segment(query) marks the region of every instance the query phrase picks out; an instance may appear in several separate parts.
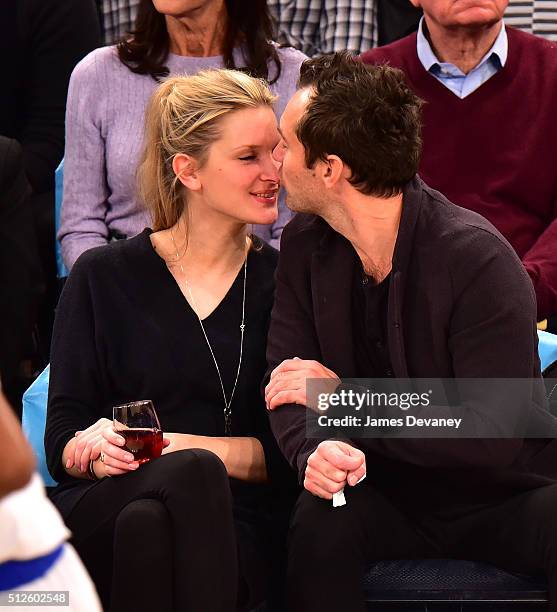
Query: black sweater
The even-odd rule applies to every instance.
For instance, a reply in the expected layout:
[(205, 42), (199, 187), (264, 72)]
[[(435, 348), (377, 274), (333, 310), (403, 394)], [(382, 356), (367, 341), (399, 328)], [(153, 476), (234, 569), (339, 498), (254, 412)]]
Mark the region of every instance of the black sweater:
[[(92, 482), (68, 476), (60, 463), (63, 449), (76, 430), (83, 430), (101, 417), (112, 418), (112, 406), (139, 399), (153, 399), (163, 431), (215, 436), (224, 436), (223, 398), (217, 372), (198, 320), (163, 261), (152, 248), (149, 229), (134, 238), (91, 250), (83, 254), (72, 269), (59, 303), (53, 335), (48, 411), (45, 438), (46, 455), (50, 472), (61, 484), (54, 496), (64, 490), (64, 507), (72, 506)], [(241, 370), (232, 405), (232, 435), (258, 437), (264, 449), (267, 469), (273, 483), (279, 485), (292, 475), (272, 436), (264, 403), (258, 390), (264, 374), (266, 338), (274, 291), (273, 276), (278, 253), (265, 243), (260, 250), (251, 250), (248, 257), (244, 347)], [(218, 307), (203, 321), (223, 377), (226, 393), (230, 397), (239, 357), (243, 280), (243, 269)], [(245, 493), (251, 498), (254, 491), (265, 491), (263, 486), (232, 481), (233, 493)]]

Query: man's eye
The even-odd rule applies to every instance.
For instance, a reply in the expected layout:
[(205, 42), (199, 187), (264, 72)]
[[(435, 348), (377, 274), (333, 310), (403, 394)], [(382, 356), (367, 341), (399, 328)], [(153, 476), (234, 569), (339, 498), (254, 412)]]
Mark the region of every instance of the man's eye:
[(239, 159), (242, 161), (251, 161), (257, 158), (256, 157), (255, 155), (247, 155), (249, 156), (240, 157)]

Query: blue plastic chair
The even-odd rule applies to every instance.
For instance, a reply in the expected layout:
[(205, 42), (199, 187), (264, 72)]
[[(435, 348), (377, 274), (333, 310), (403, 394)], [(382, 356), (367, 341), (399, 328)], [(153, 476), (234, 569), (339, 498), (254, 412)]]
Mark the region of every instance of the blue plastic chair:
[(55, 252), (58, 278), (64, 278), (68, 276), (68, 271), (63, 261), (60, 243), (57, 238), (57, 235), (60, 224), (61, 210), (63, 194), (63, 178), (64, 160), (63, 158), (55, 172)]
[(50, 365), (47, 365), (38, 377), (25, 392), (23, 396), (23, 409), (22, 424), (23, 430), (35, 453), (37, 462), (37, 468), (44, 482), (45, 486), (49, 487), (57, 484), (52, 478), (47, 468), (44, 445), (44, 437), (48, 396), (49, 375)]
[(544, 331), (538, 331), (539, 345), (539, 354), (542, 373), (546, 371), (551, 366), (557, 362), (557, 335)]

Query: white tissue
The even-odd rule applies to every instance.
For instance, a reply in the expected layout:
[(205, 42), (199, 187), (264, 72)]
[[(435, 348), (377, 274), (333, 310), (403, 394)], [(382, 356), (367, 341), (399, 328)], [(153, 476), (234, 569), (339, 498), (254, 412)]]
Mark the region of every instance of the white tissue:
[(336, 493), (334, 493), (332, 499), (333, 507), (340, 507), (346, 505), (346, 501), (344, 493), (344, 488), (342, 489)]
[[(344, 493), (344, 488), (336, 493), (334, 493), (332, 499), (333, 507), (340, 507), (346, 505), (346, 499)], [(358, 480), (356, 484), (359, 484), (367, 476), (365, 472), (364, 475)]]

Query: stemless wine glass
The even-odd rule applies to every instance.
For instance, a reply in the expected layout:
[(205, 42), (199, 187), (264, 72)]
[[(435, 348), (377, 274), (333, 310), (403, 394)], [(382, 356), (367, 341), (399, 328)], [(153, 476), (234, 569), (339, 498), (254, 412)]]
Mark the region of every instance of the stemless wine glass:
[(143, 463), (161, 455), (163, 446), (163, 433), (155, 409), (151, 400), (141, 400), (118, 406), (113, 407), (113, 426), (115, 431), (125, 439), (125, 449), (134, 455), (134, 460)]

